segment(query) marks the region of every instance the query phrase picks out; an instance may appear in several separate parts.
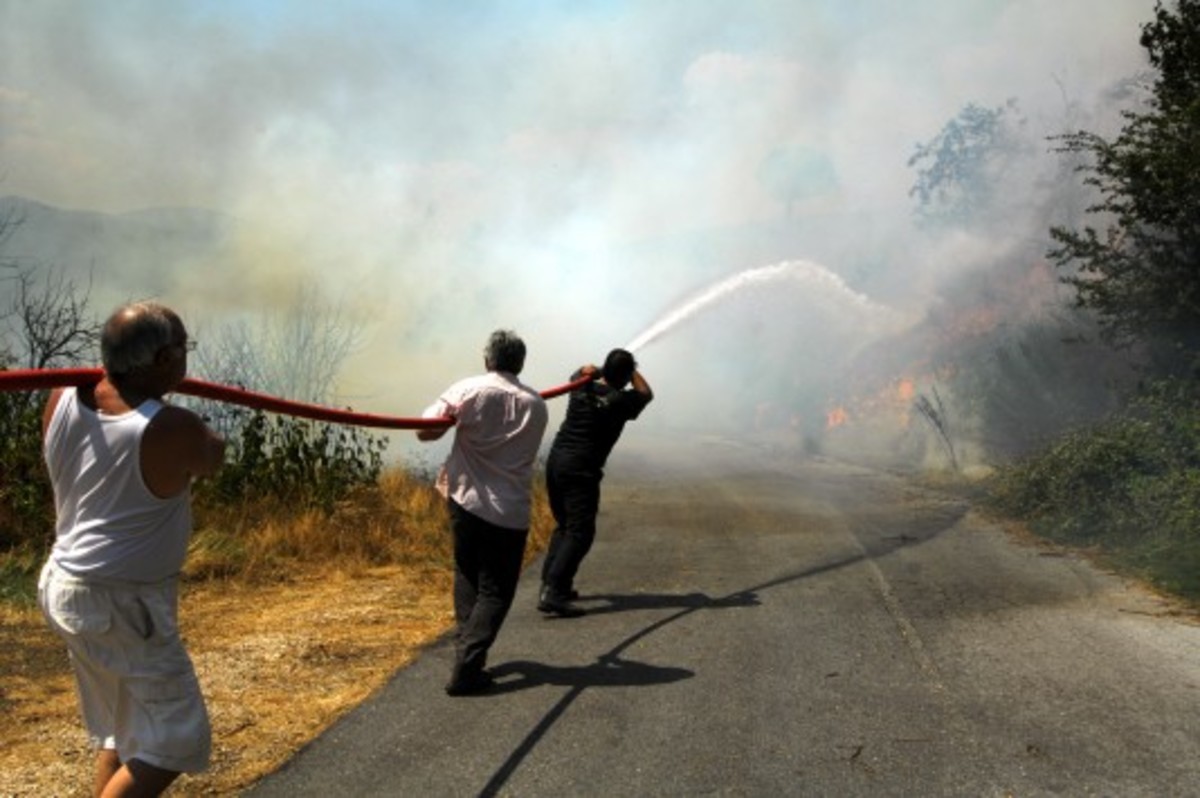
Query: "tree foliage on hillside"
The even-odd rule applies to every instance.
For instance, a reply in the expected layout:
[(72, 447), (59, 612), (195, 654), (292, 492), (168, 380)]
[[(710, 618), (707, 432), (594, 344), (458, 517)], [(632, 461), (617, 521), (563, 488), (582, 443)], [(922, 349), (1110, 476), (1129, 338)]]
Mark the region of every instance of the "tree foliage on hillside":
[(991, 493), (999, 508), (1052, 538), (1088, 546), (1111, 563), (1121, 565), (1180, 595), (1200, 598), (1200, 350), (1200, 0), (1179, 0), (1171, 10), (1158, 2), (1153, 20), (1141, 27), (1141, 41), (1151, 64), (1144, 104), (1122, 114), (1123, 126), (1112, 140), (1084, 131), (1059, 137), (1061, 152), (1081, 159), (1080, 171), (1097, 199), (1086, 214), (1093, 224), (1050, 228), (1056, 245), (1049, 253), (1061, 269), (1072, 268), (1063, 281), (1075, 288), (1076, 306), (1095, 313), (1103, 336), (1143, 362), (1140, 390), (1126, 405), (1105, 420), (1061, 438), (1043, 452), (1000, 473)]
[(1024, 124), (1013, 98), (1003, 105), (991, 109), (970, 102), (927, 143), (917, 145), (907, 165), (917, 170), (916, 181), (908, 193), (917, 200), (917, 216), (926, 223), (962, 225), (972, 223), (988, 215), (1002, 198), (1003, 177), (1012, 169), (1013, 161), (1027, 149), (1021, 130)]
[(1057, 244), (1048, 255), (1060, 266), (1077, 269), (1063, 279), (1077, 290), (1077, 303), (1098, 313), (1106, 338), (1121, 346), (1145, 341), (1172, 356), (1171, 361), (1193, 370), (1200, 365), (1200, 0), (1179, 0), (1173, 11), (1158, 2), (1153, 21), (1143, 25), (1140, 43), (1147, 51), (1154, 77), (1144, 110), (1124, 112), (1125, 125), (1113, 141), (1084, 130), (1059, 137), (1063, 152), (1088, 156), (1082, 167), (1086, 183), (1098, 191), (1099, 201), (1088, 209), (1099, 226), (1086, 225), (1081, 231), (1057, 226), (1050, 231)]
[[(918, 145), (908, 164), (916, 173), (909, 195), (915, 200), (915, 214), (935, 243), (969, 239), (986, 244), (938, 284), (938, 301), (930, 305), (925, 321), (926, 355), (946, 388), (945, 405), (960, 420), (954, 427), (955, 446), (967, 457), (982, 456), (990, 462), (1003, 462), (1031, 453), (1070, 428), (1093, 421), (1118, 406), (1118, 394), (1127, 378), (1128, 355), (1085, 340), (1096, 327), (1090, 312), (1062, 307), (1070, 292), (1056, 283), (1054, 270), (1043, 257), (1050, 225), (1080, 219), (1082, 187), (1073, 186), (1073, 158), (1034, 146), (1034, 138), (1015, 98), (993, 108), (969, 102), (926, 143)], [(913, 409), (928, 421), (935, 417), (920, 399)], [(1080, 113), (1067, 102), (1065, 113), (1078, 120)], [(945, 439), (948, 428), (935, 425), (935, 431)]]

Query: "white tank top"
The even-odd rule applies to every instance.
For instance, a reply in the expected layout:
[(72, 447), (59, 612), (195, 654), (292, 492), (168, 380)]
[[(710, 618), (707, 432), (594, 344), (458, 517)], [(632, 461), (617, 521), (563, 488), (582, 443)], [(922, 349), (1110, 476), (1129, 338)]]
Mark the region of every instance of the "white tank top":
[(182, 568), (192, 527), (189, 490), (167, 499), (156, 497), (145, 484), (140, 467), (140, 444), (146, 425), (164, 406), (157, 400), (146, 400), (136, 409), (118, 416), (101, 415), (80, 403), (75, 388), (63, 390), (48, 427), (44, 445), (44, 454), (54, 491), (57, 517), (56, 539), (51, 556), (59, 566), (75, 576), (147, 583), (176, 576)]

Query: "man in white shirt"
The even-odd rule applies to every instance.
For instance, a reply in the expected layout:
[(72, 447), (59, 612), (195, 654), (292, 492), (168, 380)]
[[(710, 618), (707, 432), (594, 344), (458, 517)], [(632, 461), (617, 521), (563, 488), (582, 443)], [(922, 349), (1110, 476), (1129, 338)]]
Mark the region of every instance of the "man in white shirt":
[(155, 302), (136, 302), (117, 309), (107, 321), (100, 336), (104, 374), (99, 383), (52, 392), (43, 419), (45, 458), (56, 498), (56, 540), (39, 582), (39, 602), (50, 626), (68, 645), (85, 723), (97, 753), (94, 792), (95, 796), (158, 795), (182, 773), (204, 770), (210, 757), (211, 728), (197, 679), (177, 626), (178, 580), (192, 527), (188, 489), (193, 479), (214, 473), (222, 464), (225, 442), (195, 414), (163, 400), (185, 377), (190, 344), (184, 324), (173, 311)]
[[(518, 381), (527, 353), (523, 341), (511, 331), (492, 332), (484, 351), (485, 374), (461, 380), (448, 388), (423, 414), (427, 418), (447, 417), (454, 420), (455, 435), (451, 451), (438, 474), (437, 489), (447, 500), (454, 543), (455, 572), (456, 660), (446, 692), (454, 697), (487, 690), (493, 679), (485, 669), (488, 653), (513, 602), (520, 574), (530, 519), (530, 493), (534, 463), (549, 419), (545, 403), (538, 392)], [(419, 429), (416, 436), (423, 441), (439, 440), (448, 428)]]

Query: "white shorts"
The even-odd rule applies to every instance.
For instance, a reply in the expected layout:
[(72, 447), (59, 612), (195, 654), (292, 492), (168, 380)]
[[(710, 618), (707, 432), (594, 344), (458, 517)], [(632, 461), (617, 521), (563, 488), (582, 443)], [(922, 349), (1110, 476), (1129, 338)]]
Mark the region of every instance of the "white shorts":
[(84, 723), (95, 747), (115, 750), (123, 763), (135, 759), (161, 769), (177, 772), (199, 772), (208, 766), (211, 750), (211, 727), (194, 668), (179, 636), (176, 617), (177, 579), (149, 585), (77, 578), (49, 561), (42, 571), (38, 590), (40, 606), (50, 626), (67, 644), (77, 684)]

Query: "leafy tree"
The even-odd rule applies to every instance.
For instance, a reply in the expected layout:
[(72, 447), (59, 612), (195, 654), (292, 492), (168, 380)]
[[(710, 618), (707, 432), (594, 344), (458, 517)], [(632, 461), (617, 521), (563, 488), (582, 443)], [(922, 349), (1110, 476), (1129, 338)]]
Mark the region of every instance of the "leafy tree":
[(1028, 149), (1020, 132), (1025, 120), (1019, 117), (1016, 100), (1010, 99), (1002, 106), (990, 109), (969, 102), (929, 143), (918, 144), (907, 165), (917, 168), (917, 180), (908, 193), (918, 200), (918, 215), (924, 222), (942, 224), (971, 224), (994, 209), (1002, 194), (1003, 179), (1011, 170), (1014, 160)]
[(1005, 325), (991, 335), (955, 342), (952, 354), (956, 366), (949, 383), (953, 393), (976, 424), (975, 433), (985, 454), (997, 462), (1009, 462), (1017, 458), (1026, 457), (1050, 444), (1067, 430), (1093, 423), (1119, 408), (1124, 389), (1131, 381), (1129, 360), (1094, 340), (1094, 320), (1085, 314), (1065, 309), (1019, 325)]
[(1100, 227), (1087, 225), (1081, 230), (1055, 226), (1050, 233), (1057, 245), (1048, 254), (1061, 267), (1077, 269), (1063, 280), (1075, 288), (1077, 305), (1097, 312), (1105, 338), (1121, 347), (1145, 341), (1157, 351), (1171, 356), (1169, 362), (1159, 361), (1158, 367), (1173, 370), (1180, 364), (1193, 370), (1200, 366), (1200, 29), (1200, 0), (1178, 0), (1174, 12), (1158, 2), (1153, 21), (1143, 25), (1140, 43), (1146, 49), (1152, 69), (1150, 92), (1143, 109), (1124, 112), (1125, 125), (1113, 141), (1084, 130), (1059, 137), (1062, 152), (1087, 156), (1080, 170), (1100, 199), (1087, 210)]

